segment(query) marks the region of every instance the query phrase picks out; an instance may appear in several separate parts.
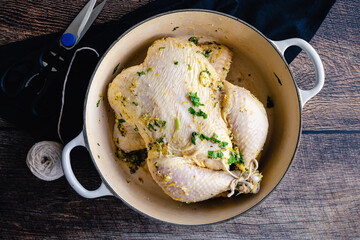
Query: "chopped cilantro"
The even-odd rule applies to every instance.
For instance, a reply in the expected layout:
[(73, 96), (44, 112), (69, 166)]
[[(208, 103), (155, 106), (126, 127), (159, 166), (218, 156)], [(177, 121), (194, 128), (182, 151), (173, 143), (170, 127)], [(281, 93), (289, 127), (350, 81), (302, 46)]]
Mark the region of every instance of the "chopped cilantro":
[(165, 136), (162, 137), (157, 139), (156, 141), (159, 143), (163, 143), (164, 141), (163, 140)]
[(152, 124), (149, 123), (147, 127), (149, 129), (147, 130), (153, 131), (151, 130), (157, 131)]
[(205, 139), (209, 141), (211, 141), (215, 144), (219, 143), (219, 145), (221, 148), (225, 148), (228, 144), (227, 142), (223, 142), (219, 140), (217, 134), (214, 134), (212, 138), (208, 137), (205, 135), (201, 133), (199, 137), (201, 141), (202, 140)]
[(112, 74), (115, 74), (118, 68), (120, 63), (119, 64), (118, 63), (114, 69)]
[(196, 112), (194, 108), (191, 107), (187, 110), (191, 113), (190, 114), (197, 116), (202, 117), (205, 119), (208, 117), (206, 113), (201, 110), (198, 111), (200, 112)]
[(180, 130), (180, 127), (178, 118), (175, 119), (176, 125), (176, 130)]
[(214, 134), (211, 140), (212, 140), (212, 142), (216, 144), (217, 143), (221, 143), (221, 141), (217, 139), (218, 135), (214, 133)]
[(162, 49), (165, 49), (165, 47), (159, 47), (160, 52)]
[(152, 68), (149, 68), (145, 71), (149, 72)]
[(154, 121), (155, 126), (160, 127), (161, 127), (158, 122), (159, 121), (155, 120)]
[(199, 97), (197, 96), (197, 92), (194, 93), (190, 92), (189, 92), (188, 96), (189, 96), (191, 101), (194, 105), (196, 107), (200, 106), (204, 106), (204, 104), (201, 104), (200, 101)]
[(215, 108), (218, 102), (215, 102), (214, 104), (214, 108)]
[(220, 144), (220, 148), (224, 148), (229, 144), (226, 142), (221, 142)]
[(228, 71), (228, 68), (227, 70), (224, 66), (223, 69), (222, 67), (223, 71)]
[(234, 151), (231, 151), (230, 153), (231, 157), (228, 160), (228, 164), (232, 164), (236, 163), (240, 164), (244, 164), (243, 157), (241, 153), (242, 152), (238, 152), (238, 153)]
[(176, 26), (178, 27), (174, 27), (172, 31), (174, 31), (178, 29), (180, 27)]
[(96, 106), (96, 107), (100, 107), (99, 106), (101, 99), (102, 98), (100, 98), (97, 103)]
[(200, 74), (203, 72), (207, 73), (210, 77), (211, 75), (212, 74), (208, 71), (207, 67), (206, 69), (200, 72)]
[(209, 141), (210, 140), (212, 139), (208, 137), (203, 134), (200, 134), (199, 139), (200, 137), (200, 141), (201, 140), (205, 139)]
[(208, 158), (214, 159), (219, 158), (221, 159), (223, 157), (223, 153), (220, 151), (208, 151)]
[(191, 136), (191, 141), (195, 146), (196, 144), (196, 136), (200, 134), (196, 132), (193, 132)]
[(140, 105), (139, 104), (135, 102), (131, 102), (136, 106)]
[(140, 166), (143, 166), (147, 157), (147, 150), (145, 149), (140, 150), (136, 151), (131, 151), (133, 152), (126, 153), (119, 148), (117, 148), (115, 154), (118, 159), (126, 163), (130, 170), (131, 175), (132, 174), (136, 172)]
[(178, 61), (174, 61), (174, 64), (177, 65), (178, 65)]
[(154, 165), (157, 170), (159, 169), (158, 164), (158, 162), (155, 162)]
[(143, 71), (139, 72), (137, 72), (138, 76), (144, 75), (147, 74)]
[(165, 128), (166, 124), (166, 121), (160, 121), (158, 122), (162, 125), (161, 126)]
[(189, 38), (188, 41), (192, 42), (196, 44), (198, 44), (199, 38), (193, 36)]
[(138, 132), (139, 130), (137, 126), (135, 125), (134, 131)]
[(269, 108), (275, 107), (274, 106), (273, 100), (269, 97), (271, 96), (267, 96), (267, 103), (266, 107)]
[(123, 123), (126, 121), (123, 119), (118, 119), (118, 123), (117, 127), (121, 135), (121, 136), (125, 137), (125, 131), (122, 124)]
[(204, 50), (203, 54), (206, 58), (210, 56), (210, 53), (213, 51), (211, 50)]
[(191, 67), (189, 63), (188, 65), (188, 69), (190, 72), (192, 68)]

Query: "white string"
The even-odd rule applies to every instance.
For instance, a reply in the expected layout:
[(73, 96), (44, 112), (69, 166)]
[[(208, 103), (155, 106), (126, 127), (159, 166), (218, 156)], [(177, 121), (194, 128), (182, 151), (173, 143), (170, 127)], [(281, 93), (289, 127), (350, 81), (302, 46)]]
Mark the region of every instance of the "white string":
[(223, 159), (222, 158), (221, 162), (226, 172), (228, 173), (233, 177), (237, 179), (240, 178), (234, 174), (230, 171), (225, 163), (225, 160)]
[(60, 143), (56, 142), (47, 141), (39, 142), (32, 146), (27, 155), (26, 161), (27, 165), (32, 173), (37, 177), (43, 180), (48, 181), (56, 180), (64, 175), (61, 165), (61, 155), (63, 147)]
[[(43, 180), (48, 181), (56, 180), (57, 179), (64, 175), (62, 168), (61, 162), (61, 158), (63, 146), (57, 142), (47, 141), (43, 141), (37, 143), (32, 146), (27, 155), (26, 163), (32, 173), (37, 177)], [(71, 68), (76, 55), (79, 51), (86, 50), (90, 50), (96, 53), (97, 57), (99, 57), (98, 53), (95, 49), (88, 47), (83, 47), (76, 50), (72, 58), (67, 71), (64, 81), (62, 93), (62, 102), (58, 122), (57, 130), (59, 138), (64, 145), (64, 142), (61, 136), (60, 130), (61, 120), (62, 117), (65, 99), (65, 93), (66, 85)]]
[(249, 167), (249, 171), (247, 175), (245, 177), (243, 173), (243, 175), (239, 177), (233, 179), (230, 183), (230, 193), (226, 196), (231, 197), (235, 192), (235, 190), (236, 186), (240, 186), (238, 188), (238, 195), (242, 193), (250, 193), (248, 192), (257, 193), (260, 189), (260, 182), (261, 178), (259, 173), (256, 172), (258, 168), (258, 163), (256, 159), (252, 159), (250, 162)]
[(83, 47), (76, 50), (72, 58), (66, 74), (63, 86), (62, 97), (62, 102), (59, 117), (58, 121), (57, 130), (59, 138), (64, 145), (64, 142), (61, 136), (60, 129), (61, 121), (65, 99), (65, 92), (67, 80), (74, 60), (78, 52), (84, 50), (90, 50), (96, 53), (97, 57), (99, 57), (100, 56), (98, 52), (94, 49), (89, 47)]

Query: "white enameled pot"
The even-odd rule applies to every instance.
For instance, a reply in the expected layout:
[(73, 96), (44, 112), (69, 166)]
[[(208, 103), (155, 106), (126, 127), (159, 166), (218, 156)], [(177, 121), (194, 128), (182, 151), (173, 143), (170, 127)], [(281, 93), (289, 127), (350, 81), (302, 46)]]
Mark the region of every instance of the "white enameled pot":
[[(94, 198), (111, 195), (120, 198), (126, 205), (147, 216), (170, 223), (188, 225), (197, 225), (214, 223), (230, 219), (253, 207), (266, 197), (278, 184), (288, 169), (295, 155), (299, 142), (301, 130), (301, 114), (304, 104), (320, 91), (324, 83), (324, 69), (318, 54), (307, 42), (301, 39), (291, 39), (280, 41), (271, 41), (250, 25), (234, 17), (218, 12), (203, 10), (181, 10), (169, 12), (152, 17), (138, 24), (126, 32), (111, 46), (98, 63), (88, 87), (84, 108), (84, 124), (83, 131), (74, 139), (66, 145), (63, 151), (62, 163), (66, 178), (75, 191), (85, 198)], [(248, 89), (266, 106), (268, 96), (272, 99), (274, 106), (267, 109), (270, 127), (268, 137), (259, 163), (260, 169), (264, 176), (259, 193), (229, 198), (218, 198), (192, 204), (184, 204), (173, 200), (169, 197), (155, 184), (150, 175), (143, 167), (134, 174), (130, 174), (128, 167), (123, 163), (116, 160), (112, 136), (114, 120), (114, 115), (107, 101), (107, 86), (121, 70), (123, 66), (128, 67), (142, 62), (145, 57), (147, 48), (156, 40), (164, 37), (183, 37), (187, 38), (191, 36), (203, 37), (202, 40), (214, 40), (229, 47), (234, 53), (233, 61), (227, 80)], [(284, 58), (284, 51), (291, 46), (297, 46), (306, 52), (314, 65), (315, 73), (315, 86), (310, 90), (303, 90), (299, 89)], [(101, 177), (103, 183), (97, 190), (89, 191), (80, 184), (73, 173), (70, 162), (70, 151), (77, 146), (85, 146), (89, 152), (93, 162)], [(114, 75), (114, 70), (119, 63), (118, 69)]]

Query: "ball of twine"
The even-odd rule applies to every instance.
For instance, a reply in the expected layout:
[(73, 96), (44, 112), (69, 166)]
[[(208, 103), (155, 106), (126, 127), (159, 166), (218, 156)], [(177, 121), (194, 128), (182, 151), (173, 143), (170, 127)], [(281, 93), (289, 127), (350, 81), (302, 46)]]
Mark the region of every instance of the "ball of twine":
[(26, 161), (27, 165), (32, 173), (38, 178), (46, 181), (50, 181), (58, 179), (64, 175), (62, 168), (61, 162), (61, 158), (63, 146), (59, 143), (51, 141), (43, 141), (39, 142), (32, 146), (27, 155)]

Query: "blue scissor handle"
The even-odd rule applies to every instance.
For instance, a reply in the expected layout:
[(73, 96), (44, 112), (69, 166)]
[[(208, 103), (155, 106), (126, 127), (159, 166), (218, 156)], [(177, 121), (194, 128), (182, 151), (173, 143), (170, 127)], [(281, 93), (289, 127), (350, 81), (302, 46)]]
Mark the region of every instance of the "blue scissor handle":
[(61, 39), (61, 43), (66, 47), (73, 47), (71, 46), (75, 45), (76, 41), (76, 37), (71, 33), (66, 33), (62, 35)]

